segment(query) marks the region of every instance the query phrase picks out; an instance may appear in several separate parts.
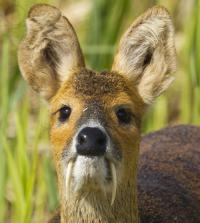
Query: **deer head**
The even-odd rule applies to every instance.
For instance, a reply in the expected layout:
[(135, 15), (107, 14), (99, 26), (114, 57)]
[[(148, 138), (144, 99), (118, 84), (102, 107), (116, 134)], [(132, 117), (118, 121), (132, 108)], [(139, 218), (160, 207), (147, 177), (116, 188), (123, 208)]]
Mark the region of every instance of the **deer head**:
[(176, 66), (173, 25), (170, 16), (165, 8), (157, 6), (149, 10), (137, 19), (126, 32), (120, 41), (119, 46), (111, 71), (99, 73), (86, 68), (78, 40), (73, 27), (57, 8), (45, 4), (33, 6), (29, 11), (27, 21), (27, 31), (26, 36), (19, 48), (19, 63), (22, 74), (29, 84), (49, 102), (51, 115), (51, 139), (58, 178), (61, 201), (61, 222), (137, 222), (136, 185), (137, 164), (140, 138), (140, 126), (142, 117), (146, 107), (152, 103), (156, 97), (168, 88), (174, 78), (168, 74), (174, 71)]

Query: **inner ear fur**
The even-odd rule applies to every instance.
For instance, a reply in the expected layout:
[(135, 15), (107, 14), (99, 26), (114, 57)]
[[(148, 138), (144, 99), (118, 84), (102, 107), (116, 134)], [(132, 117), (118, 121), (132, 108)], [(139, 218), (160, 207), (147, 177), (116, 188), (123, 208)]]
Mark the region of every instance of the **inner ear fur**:
[(136, 20), (130, 27), (123, 36), (120, 41), (119, 47), (113, 63), (112, 70), (116, 71), (126, 76), (131, 79), (135, 85), (137, 85), (139, 93), (143, 99), (145, 103), (149, 104), (166, 89), (170, 85), (174, 78), (168, 75), (176, 70), (176, 55), (174, 41), (174, 30), (171, 18), (167, 10), (161, 6), (155, 6), (136, 19)]
[(48, 100), (54, 95), (62, 82), (66, 80), (72, 71), (85, 66), (81, 49), (75, 32), (72, 26), (66, 17), (62, 16), (60, 10), (52, 6), (44, 4), (39, 4), (33, 6), (29, 11), (26, 23), (27, 31), (26, 36), (20, 45), (18, 52), (18, 59), (21, 72), (25, 79), (27, 80), (34, 90), (38, 92)]

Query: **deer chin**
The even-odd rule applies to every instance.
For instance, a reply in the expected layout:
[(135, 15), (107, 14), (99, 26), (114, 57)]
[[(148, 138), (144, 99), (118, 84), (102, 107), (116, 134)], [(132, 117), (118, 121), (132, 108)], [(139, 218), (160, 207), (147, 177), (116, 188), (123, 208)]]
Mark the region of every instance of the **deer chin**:
[(111, 205), (113, 204), (116, 196), (117, 184), (117, 177), (115, 164), (107, 159), (103, 157), (90, 157), (78, 156), (75, 161), (69, 161), (67, 165), (66, 174), (66, 192), (68, 199), (73, 193), (80, 194), (98, 192), (102, 193), (106, 196), (107, 193), (111, 193)]

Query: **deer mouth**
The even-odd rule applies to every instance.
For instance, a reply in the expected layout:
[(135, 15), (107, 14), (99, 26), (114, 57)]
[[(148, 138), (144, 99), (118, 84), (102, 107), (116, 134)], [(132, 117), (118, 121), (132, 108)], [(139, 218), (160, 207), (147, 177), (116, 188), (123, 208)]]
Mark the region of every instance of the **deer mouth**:
[(73, 192), (77, 193), (80, 192), (87, 191), (87, 193), (91, 193), (95, 190), (101, 190), (104, 194), (109, 190), (111, 193), (111, 205), (113, 204), (116, 196), (117, 186), (117, 177), (116, 166), (112, 161), (107, 159), (103, 157), (99, 158), (89, 157), (78, 156), (75, 160), (72, 160), (68, 161), (66, 170), (65, 175), (65, 184), (67, 197), (70, 197)]

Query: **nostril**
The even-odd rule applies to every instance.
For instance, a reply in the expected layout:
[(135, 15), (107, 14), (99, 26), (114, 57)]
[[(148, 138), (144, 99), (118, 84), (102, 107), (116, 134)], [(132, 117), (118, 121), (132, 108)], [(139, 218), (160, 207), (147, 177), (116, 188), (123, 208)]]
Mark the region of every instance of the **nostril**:
[(99, 138), (97, 141), (97, 144), (100, 146), (104, 146), (106, 143), (106, 137), (101, 137), (103, 138)]
[(87, 139), (87, 136), (84, 134), (80, 134), (78, 137), (78, 142), (80, 145), (85, 143)]

